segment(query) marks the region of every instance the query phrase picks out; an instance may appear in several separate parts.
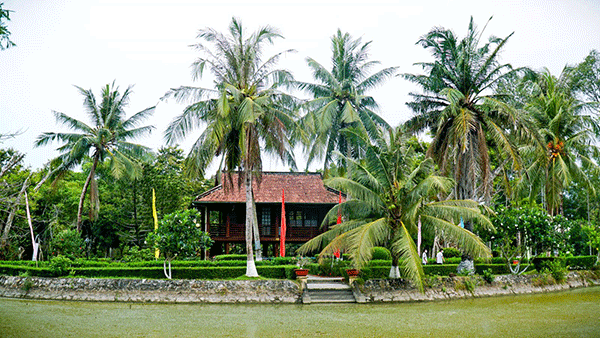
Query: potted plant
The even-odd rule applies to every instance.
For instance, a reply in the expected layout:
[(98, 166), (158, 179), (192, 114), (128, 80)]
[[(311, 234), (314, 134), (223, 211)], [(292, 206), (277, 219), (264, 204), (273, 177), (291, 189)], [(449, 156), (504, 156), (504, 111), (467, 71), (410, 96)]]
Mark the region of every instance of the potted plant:
[(306, 267), (311, 261), (309, 258), (305, 258), (301, 257), (297, 259), (296, 264), (298, 268), (294, 270), (297, 277), (303, 277), (307, 276), (309, 271)]
[(351, 261), (349, 266), (346, 270), (348, 277), (352, 277), (356, 278), (358, 275), (360, 271), (357, 267), (354, 261)]

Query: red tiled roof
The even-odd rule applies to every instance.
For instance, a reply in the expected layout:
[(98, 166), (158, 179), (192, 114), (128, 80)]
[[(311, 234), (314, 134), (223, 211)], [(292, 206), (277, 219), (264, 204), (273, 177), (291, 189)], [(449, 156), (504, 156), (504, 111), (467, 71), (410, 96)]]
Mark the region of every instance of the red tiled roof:
[[(339, 202), (339, 192), (324, 186), (321, 174), (317, 173), (289, 172), (263, 172), (260, 186), (254, 178), (253, 182), (253, 189), (256, 203), (281, 203), (282, 195), (282, 189), (285, 189), (285, 203), (335, 204)], [(199, 203), (206, 202), (235, 202), (244, 203), (246, 200), (244, 186), (238, 187), (238, 173), (233, 173), (232, 178), (233, 186), (223, 187), (223, 183), (197, 197), (195, 202)], [(345, 201), (345, 197), (342, 193), (342, 200)]]

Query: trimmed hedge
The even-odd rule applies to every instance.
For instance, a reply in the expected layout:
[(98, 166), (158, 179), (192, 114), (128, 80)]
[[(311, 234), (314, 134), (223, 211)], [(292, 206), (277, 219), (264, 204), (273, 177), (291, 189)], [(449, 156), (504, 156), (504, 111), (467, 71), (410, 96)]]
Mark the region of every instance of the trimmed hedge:
[(592, 269), (594, 266), (596, 262), (597, 258), (596, 256), (577, 256), (575, 257), (567, 257), (566, 260), (566, 264), (569, 268), (574, 269)]
[(423, 266), (424, 273), (427, 275), (434, 275), (447, 276), (451, 273), (456, 274), (458, 264), (430, 264), (432, 265), (427, 265)]
[(390, 260), (392, 259), (390, 251), (387, 248), (383, 247), (373, 247), (372, 250), (372, 260)]
[(218, 255), (213, 257), (213, 260), (217, 261), (230, 260), (241, 260), (246, 261), (247, 257), (247, 255), (245, 254), (224, 254), (222, 255)]
[(458, 249), (450, 247), (447, 247), (442, 249), (444, 258), (449, 258), (456, 257), (460, 258), (461, 256), (461, 251)]

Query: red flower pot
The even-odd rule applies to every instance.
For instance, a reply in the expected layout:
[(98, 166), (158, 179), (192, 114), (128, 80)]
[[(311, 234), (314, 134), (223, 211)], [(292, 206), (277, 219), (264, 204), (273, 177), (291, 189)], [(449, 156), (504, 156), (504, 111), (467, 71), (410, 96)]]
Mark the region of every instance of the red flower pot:
[(306, 276), (307, 276), (309, 271), (308, 269), (296, 269), (294, 270), (296, 275), (297, 276), (301, 276), (299, 277)]
[(349, 277), (354, 277), (358, 276), (359, 272), (359, 270), (357, 269), (347, 269), (346, 271)]

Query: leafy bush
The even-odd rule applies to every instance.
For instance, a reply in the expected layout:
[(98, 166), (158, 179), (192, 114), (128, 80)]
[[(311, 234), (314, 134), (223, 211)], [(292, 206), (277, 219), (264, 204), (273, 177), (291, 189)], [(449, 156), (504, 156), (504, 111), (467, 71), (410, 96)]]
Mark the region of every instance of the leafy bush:
[(532, 262), (535, 268), (538, 272), (542, 272), (544, 270), (550, 270), (550, 264), (555, 260), (559, 261), (562, 266), (566, 266), (565, 262), (566, 263), (564, 258), (558, 257), (536, 257), (532, 259)]
[(345, 261), (334, 259), (323, 259), (319, 264), (319, 275), (326, 276), (342, 276), (345, 269), (349, 267), (350, 263), (349, 261)]
[(489, 269), (483, 271), (482, 276), (483, 279), (489, 284), (493, 283), (495, 277), (492, 270), (492, 269), (487, 268)]
[(557, 283), (561, 283), (565, 281), (567, 272), (567, 268), (566, 268), (561, 260), (553, 260), (547, 265), (551, 275)]
[(64, 230), (57, 233), (51, 241), (50, 245), (52, 249), (52, 255), (62, 255), (67, 257), (73, 259), (80, 257), (84, 257), (85, 251), (85, 245), (83, 240), (79, 234), (76, 230)]
[(218, 255), (213, 257), (213, 260), (218, 261), (234, 260), (241, 261), (246, 261), (247, 257), (247, 255), (243, 254), (224, 254), (222, 255)]
[(443, 254), (444, 258), (448, 258), (457, 257), (461, 258), (461, 251), (455, 248), (449, 247), (443, 249)]
[(566, 264), (569, 268), (574, 269), (592, 269), (596, 262), (597, 258), (596, 256), (577, 256), (573, 257), (567, 257), (566, 260)]
[(64, 256), (60, 255), (53, 257), (50, 261), (49, 268), (53, 275), (58, 276), (62, 276), (68, 274), (72, 265), (72, 260)]
[(155, 260), (154, 251), (149, 248), (140, 249), (140, 248), (136, 246), (130, 247), (126, 246), (123, 250), (122, 259), (125, 262), (134, 262), (151, 260)]
[(392, 258), (390, 251), (387, 248), (383, 247), (373, 247), (372, 250), (372, 260), (391, 260)]

